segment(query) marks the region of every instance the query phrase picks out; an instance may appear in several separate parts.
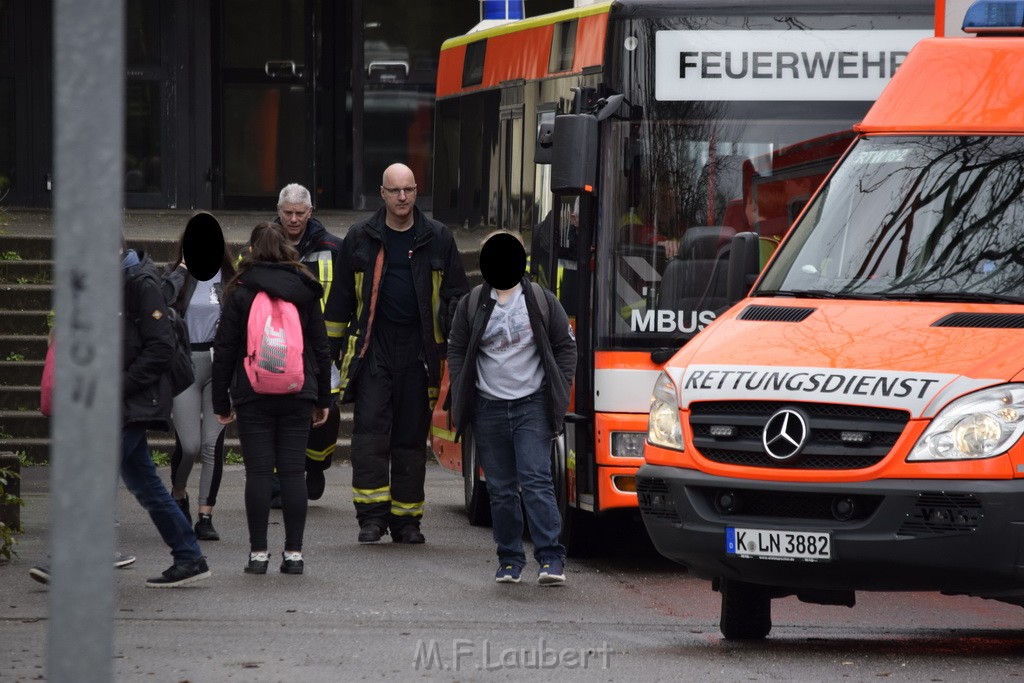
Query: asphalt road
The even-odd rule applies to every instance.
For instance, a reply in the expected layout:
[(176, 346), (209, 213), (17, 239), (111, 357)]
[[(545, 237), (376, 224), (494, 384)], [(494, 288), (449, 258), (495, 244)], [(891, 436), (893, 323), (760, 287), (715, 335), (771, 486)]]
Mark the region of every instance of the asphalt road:
[[(118, 681), (204, 681), (507, 680), (670, 681), (812, 680), (1005, 681), (1024, 676), (1024, 610), (996, 602), (922, 594), (860, 594), (855, 609), (806, 605), (791, 598), (775, 602), (772, 635), (762, 643), (723, 642), (718, 631), (718, 597), (709, 584), (681, 573), (633, 536), (608, 539), (608, 557), (568, 562), (565, 587), (539, 587), (532, 563), (518, 586), (493, 583), (496, 566), (489, 530), (469, 527), (461, 513), (461, 481), (432, 463), (428, 468), (425, 545), (359, 545), (349, 489), (350, 468), (338, 463), (328, 471), (327, 495), (310, 506), (305, 545), (306, 574), (297, 577), (278, 574), (275, 561), (265, 577), (242, 574), (248, 548), (242, 500), (244, 473), (240, 465), (227, 467), (214, 519), (222, 541), (203, 543), (214, 577), (195, 586), (173, 590), (146, 590), (144, 579), (159, 574), (171, 561), (147, 516), (123, 489), (118, 498), (118, 548), (139, 556), (135, 566), (115, 572), (117, 599), (114, 671)], [(34, 467), (23, 473), (24, 526), (14, 563), (0, 565), (0, 681), (46, 680), (47, 589), (29, 579), (28, 568), (47, 558), (50, 499), (47, 467)], [(283, 535), (279, 511), (271, 511), (270, 550), (279, 553)]]

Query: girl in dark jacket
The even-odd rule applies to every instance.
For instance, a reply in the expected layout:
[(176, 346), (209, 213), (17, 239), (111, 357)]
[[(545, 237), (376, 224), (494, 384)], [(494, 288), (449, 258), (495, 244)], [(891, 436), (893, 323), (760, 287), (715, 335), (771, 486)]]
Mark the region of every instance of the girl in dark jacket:
[[(276, 467), (280, 480), (285, 536), (281, 573), (302, 574), (304, 565), (301, 553), (307, 506), (304, 461), (309, 427), (320, 425), (326, 420), (330, 401), (330, 351), (320, 303), (323, 288), (300, 262), (281, 225), (262, 222), (252, 230), (248, 253), (241, 262), (236, 277), (226, 286), (224, 306), (214, 343), (213, 380), (213, 409), (222, 425), (237, 420), (240, 442), (246, 470), (245, 504), (250, 540), (250, 557), (243, 571), (253, 574), (265, 574), (269, 563), (267, 535), (271, 493), (271, 479)], [(276, 395), (258, 394), (252, 388), (243, 364), (247, 351), (247, 321), (255, 297), (259, 291), (294, 304), (299, 314), (303, 336), (304, 383), (297, 393)]]
[(163, 286), (165, 299), (187, 323), (195, 380), (191, 386), (174, 398), (172, 414), (176, 438), (175, 449), (171, 458), (172, 496), (190, 522), (192, 521), (186, 487), (197, 457), (201, 459), (202, 469), (199, 486), (197, 517), (194, 529), (198, 539), (204, 541), (217, 541), (219, 536), (212, 523), (213, 511), (222, 475), (224, 456), (224, 426), (215, 418), (212, 403), (212, 348), (223, 300), (223, 286), (233, 278), (236, 272), (228, 246), (224, 243), (220, 267), (213, 277), (206, 281), (197, 280), (187, 269), (183, 253), (184, 233), (178, 243), (175, 257), (165, 268)]

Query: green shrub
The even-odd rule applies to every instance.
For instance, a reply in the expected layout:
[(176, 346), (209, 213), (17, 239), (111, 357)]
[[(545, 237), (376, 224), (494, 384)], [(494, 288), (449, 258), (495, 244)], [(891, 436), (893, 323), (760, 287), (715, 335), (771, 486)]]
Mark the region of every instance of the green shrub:
[[(18, 530), (11, 527), (4, 522), (0, 520), (0, 559), (8, 561), (17, 556), (14, 547)], [(9, 480), (20, 477), (17, 473), (6, 468), (0, 468), (0, 508), (12, 505), (20, 506), (24, 504), (22, 499), (7, 492)]]

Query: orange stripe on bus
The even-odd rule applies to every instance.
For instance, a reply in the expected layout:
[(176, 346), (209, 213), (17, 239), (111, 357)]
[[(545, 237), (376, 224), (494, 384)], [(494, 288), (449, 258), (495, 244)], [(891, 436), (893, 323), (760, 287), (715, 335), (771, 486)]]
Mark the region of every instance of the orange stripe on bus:
[(596, 351), (594, 355), (594, 368), (599, 370), (606, 369), (651, 370), (661, 369), (662, 366), (656, 364), (651, 360), (650, 351)]

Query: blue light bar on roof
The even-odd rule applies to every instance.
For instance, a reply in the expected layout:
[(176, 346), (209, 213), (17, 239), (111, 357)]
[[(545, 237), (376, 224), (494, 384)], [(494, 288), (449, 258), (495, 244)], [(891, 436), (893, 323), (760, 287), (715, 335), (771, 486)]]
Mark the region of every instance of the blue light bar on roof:
[(1024, 0), (980, 0), (970, 6), (964, 17), (962, 30), (967, 33), (980, 33), (1024, 34)]
[(480, 0), (481, 4), (481, 20), (516, 20), (525, 18), (524, 0)]

